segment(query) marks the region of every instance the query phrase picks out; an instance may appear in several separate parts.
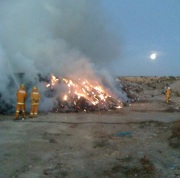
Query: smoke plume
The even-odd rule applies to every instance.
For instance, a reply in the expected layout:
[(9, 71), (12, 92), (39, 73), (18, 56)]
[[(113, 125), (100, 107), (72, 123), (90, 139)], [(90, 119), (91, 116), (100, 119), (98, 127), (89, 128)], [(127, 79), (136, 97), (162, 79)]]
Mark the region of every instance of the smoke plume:
[[(37, 85), (42, 94), (45, 89), (38, 79), (38, 74), (45, 75), (52, 73), (57, 76), (65, 76), (73, 78), (84, 77), (93, 78), (97, 78), (98, 74), (97, 69), (103, 66), (116, 57), (118, 54), (117, 48), (118, 42), (114, 36), (107, 31), (107, 21), (104, 15), (103, 9), (101, 7), (101, 1), (89, 0), (38, 0), (34, 1), (30, 0), (23, 1), (15, 0), (1, 0), (0, 5), (0, 86), (1, 101), (5, 100), (10, 103), (15, 103), (16, 98), (15, 93), (18, 88), (20, 83), (25, 83), (29, 93), (30, 91), (30, 86)], [(43, 96), (44, 103), (40, 106), (45, 109), (51, 108), (52, 100)], [(48, 99), (48, 103), (44, 101)]]

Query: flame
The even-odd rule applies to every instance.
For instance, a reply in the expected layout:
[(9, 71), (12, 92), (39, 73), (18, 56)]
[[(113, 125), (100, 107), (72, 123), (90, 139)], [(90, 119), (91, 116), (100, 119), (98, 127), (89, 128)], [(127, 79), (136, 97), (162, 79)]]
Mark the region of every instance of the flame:
[(122, 108), (122, 107), (120, 105), (115, 108), (120, 109)]
[(67, 101), (67, 97), (68, 99), (67, 95), (64, 95), (63, 100)]
[[(76, 81), (65, 78), (62, 78), (62, 82), (60, 84), (65, 86), (67, 88), (67, 92), (64, 92), (62, 99), (63, 101), (67, 101), (74, 104), (75, 105), (77, 105), (77, 101), (81, 99), (82, 98), (86, 99), (86, 102), (88, 102), (88, 104), (95, 106), (99, 104), (102, 106), (107, 107), (109, 106), (107, 105), (114, 105), (115, 108), (119, 109), (121, 108), (120, 104), (122, 103), (118, 100), (111, 97), (113, 96), (101, 85), (97, 82), (93, 81), (83, 80), (79, 79)], [(51, 74), (50, 82), (45, 86), (47, 87), (51, 87), (51, 89), (54, 89), (55, 86), (59, 84), (60, 79)]]
[(52, 90), (57, 83), (58, 83), (59, 79), (57, 78), (52, 74), (51, 73), (50, 81), (51, 82), (47, 84), (46, 87), (50, 87)]

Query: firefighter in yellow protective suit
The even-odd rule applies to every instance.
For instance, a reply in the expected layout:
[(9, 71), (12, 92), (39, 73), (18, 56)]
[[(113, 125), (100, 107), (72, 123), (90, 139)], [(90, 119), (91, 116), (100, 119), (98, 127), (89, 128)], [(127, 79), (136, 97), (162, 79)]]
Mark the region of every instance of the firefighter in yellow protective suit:
[(166, 90), (165, 94), (166, 96), (166, 102), (169, 103), (170, 102), (171, 92), (171, 88), (169, 86)]
[(22, 116), (23, 118), (21, 119), (25, 119), (25, 101), (27, 96), (27, 92), (26, 94), (24, 83), (23, 85), (22, 83), (19, 89), (16, 94), (17, 98), (16, 113), (16, 118), (13, 120), (18, 120), (19, 118), (19, 112), (22, 111)]
[(33, 87), (31, 94), (31, 106), (30, 117), (33, 118), (31, 117), (36, 117), (38, 113), (38, 109), (40, 100), (40, 93), (38, 92), (38, 88), (37, 87)]

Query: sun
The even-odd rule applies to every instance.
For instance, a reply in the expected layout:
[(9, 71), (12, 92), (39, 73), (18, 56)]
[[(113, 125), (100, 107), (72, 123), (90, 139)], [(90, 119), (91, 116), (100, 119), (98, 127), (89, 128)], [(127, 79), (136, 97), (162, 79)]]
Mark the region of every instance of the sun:
[(155, 60), (157, 58), (157, 54), (156, 53), (152, 53), (150, 56), (151, 61), (152, 60)]

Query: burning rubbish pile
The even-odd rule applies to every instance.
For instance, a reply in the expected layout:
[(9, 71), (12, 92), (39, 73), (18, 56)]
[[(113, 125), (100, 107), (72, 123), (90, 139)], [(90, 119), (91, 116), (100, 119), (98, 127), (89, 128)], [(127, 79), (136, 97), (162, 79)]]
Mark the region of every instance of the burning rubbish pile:
[[(85, 112), (96, 111), (106, 111), (119, 109), (123, 107), (122, 101), (114, 94), (109, 89), (105, 88), (103, 84), (99, 81), (95, 81), (95, 79), (85, 79), (83, 80), (79, 78), (75, 79), (71, 79), (63, 77), (59, 78), (53, 75), (49, 76), (43, 76), (39, 74), (35, 85), (40, 86), (40, 91), (42, 98), (40, 103), (41, 111), (64, 112), (76, 112), (81, 111)], [(0, 92), (0, 114), (9, 114), (14, 113), (16, 105), (16, 90), (12, 90), (11, 95), (13, 96), (11, 100), (5, 100), (5, 99)], [(28, 95), (29, 96), (33, 86), (35, 84), (24, 80), (25, 75), (21, 74), (22, 75), (16, 75), (19, 80), (25, 84)], [(8, 88), (16, 88), (12, 78)], [(30, 102), (28, 97), (27, 100), (27, 109)], [(48, 107), (44, 107), (47, 103)], [(50, 100), (50, 105), (49, 103)]]
[[(137, 101), (137, 95), (134, 97), (132, 97), (132, 90), (136, 93), (132, 88), (119, 80), (115, 82), (117, 82), (113, 89), (105, 84), (106, 87), (104, 87), (103, 82), (93, 77), (87, 77), (88, 79), (77, 78), (71, 77), (57, 77), (52, 74), (49, 76), (45, 75), (45, 77), (39, 74), (38, 73), (38, 77), (36, 85), (40, 86), (40, 90), (42, 98), (40, 103), (41, 111), (60, 112), (77, 112), (81, 111), (85, 112), (98, 111), (105, 111), (116, 110), (120, 109), (128, 103), (132, 102)], [(0, 114), (9, 114), (15, 111), (16, 97), (14, 91), (13, 91), (12, 95), (14, 96), (14, 100), (11, 100), (11, 102), (5, 101), (0, 94)], [(34, 84), (26, 81), (25, 82), (22, 74), (17, 76), (25, 84), (28, 96)], [(15, 84), (11, 80), (11, 89)], [(29, 99), (26, 104), (29, 105)], [(44, 107), (47, 103), (48, 107)], [(114, 88), (116, 89), (114, 93)], [(131, 95), (129, 94), (131, 90)]]
[(62, 91), (58, 93), (60, 93), (56, 98), (54, 104), (53, 111), (56, 112), (71, 112), (86, 111), (84, 112), (93, 111), (105, 110), (104, 111), (119, 109), (123, 106), (121, 101), (117, 99), (117, 97), (113, 95), (97, 82), (86, 80), (79, 79), (75, 81), (76, 80), (72, 80), (65, 78), (58, 78), (53, 75), (51, 75), (50, 82), (46, 83), (47, 90), (46, 93), (47, 96), (50, 96), (58, 92), (58, 88)]

